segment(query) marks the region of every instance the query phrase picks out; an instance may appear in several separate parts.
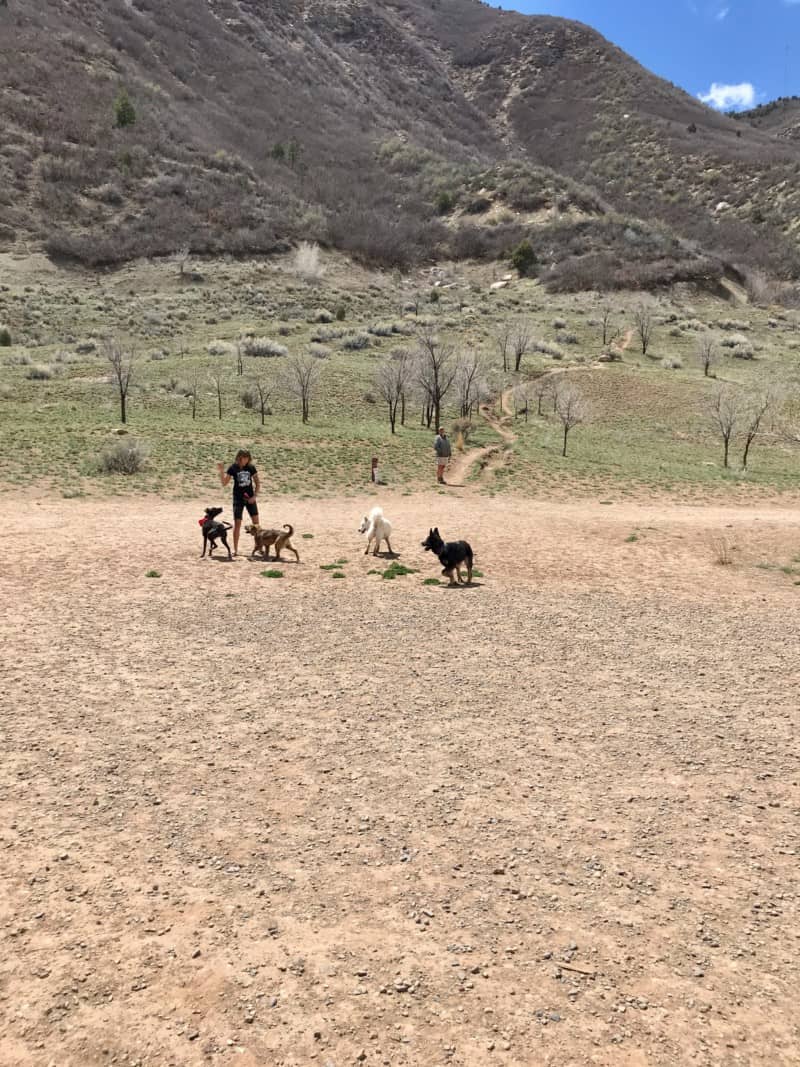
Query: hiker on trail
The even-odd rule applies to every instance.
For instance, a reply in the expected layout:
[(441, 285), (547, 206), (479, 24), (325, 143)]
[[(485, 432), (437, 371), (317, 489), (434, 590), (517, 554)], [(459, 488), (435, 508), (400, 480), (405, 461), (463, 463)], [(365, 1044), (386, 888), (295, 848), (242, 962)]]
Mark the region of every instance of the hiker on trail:
[(256, 496), (260, 488), (260, 481), (249, 450), (239, 450), (233, 463), (226, 470), (223, 463), (216, 464), (222, 486), (227, 486), (233, 479), (233, 508), (234, 526), (233, 533), (234, 555), (238, 555), (238, 546), (244, 509), (246, 508), (254, 525), (259, 526), (259, 516)]
[(452, 454), (450, 442), (443, 427), (439, 427), (437, 435), (434, 441), (434, 448), (436, 460), (437, 474), (437, 482), (440, 484), (446, 484), (444, 478), (444, 472), (449, 463)]

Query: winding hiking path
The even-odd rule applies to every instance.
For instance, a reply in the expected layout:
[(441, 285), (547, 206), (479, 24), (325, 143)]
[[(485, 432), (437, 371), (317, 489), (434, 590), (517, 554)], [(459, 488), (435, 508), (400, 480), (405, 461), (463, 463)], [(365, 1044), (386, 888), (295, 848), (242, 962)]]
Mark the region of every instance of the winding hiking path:
[(452, 460), (446, 477), (450, 484), (466, 487), (470, 473), (476, 464), (486, 467), (491, 459), (499, 455), (505, 446), (510, 446), (517, 440), (517, 435), (510, 426), (514, 416), (512, 399), (514, 387), (505, 389), (500, 397), (501, 414), (497, 416), (492, 405), (487, 403), (480, 406), (480, 415), (501, 439), (501, 443), (494, 443), (480, 448), (467, 450)]

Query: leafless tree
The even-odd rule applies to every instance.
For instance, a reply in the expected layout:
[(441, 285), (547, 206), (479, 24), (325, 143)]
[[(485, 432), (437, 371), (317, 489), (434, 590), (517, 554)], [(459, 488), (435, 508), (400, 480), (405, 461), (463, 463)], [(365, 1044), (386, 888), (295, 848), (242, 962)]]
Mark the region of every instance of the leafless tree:
[(114, 381), (117, 387), (120, 403), (120, 417), (123, 424), (127, 423), (127, 399), (134, 368), (135, 356), (132, 351), (126, 352), (115, 339), (107, 339), (104, 345), (105, 356), (111, 366)]
[(701, 335), (698, 341), (697, 353), (700, 364), (702, 366), (705, 377), (709, 377), (711, 369), (717, 361), (718, 355), (718, 350), (715, 338), (710, 333)]
[(404, 398), (412, 372), (412, 362), (408, 353), (401, 349), (394, 352), (378, 369), (376, 380), (377, 389), (387, 405), (392, 435), (396, 433), (396, 423), (398, 410), (404, 403)]
[(504, 324), (498, 331), (495, 336), (495, 346), (502, 363), (502, 370), (507, 373), (509, 369), (509, 360), (511, 349), (511, 341), (512, 331), (510, 325)]
[(574, 384), (562, 379), (556, 387), (555, 396), (556, 413), (562, 425), (563, 431), (563, 440), (562, 457), (567, 456), (567, 448), (568, 436), (572, 428), (586, 420), (588, 412), (588, 407), (584, 396)]
[(609, 303), (602, 308), (601, 316), (602, 330), (602, 343), (604, 347), (612, 343), (620, 334), (620, 327), (612, 327), (612, 320), (615, 310)]
[(485, 378), (485, 365), (481, 356), (475, 352), (468, 352), (458, 358), (455, 385), (458, 397), (461, 418), (471, 418), (473, 411), (488, 393)]
[(189, 396), (191, 397), (192, 405), (192, 419), (196, 420), (199, 388), (199, 382), (198, 371), (195, 369), (189, 388)]
[(308, 423), (311, 401), (318, 385), (320, 376), (320, 363), (310, 355), (296, 355), (289, 360), (285, 372), (285, 383), (289, 393), (301, 401), (302, 423)]
[(179, 276), (183, 277), (189, 261), (190, 253), (190, 248), (188, 244), (180, 247), (174, 254), (174, 260), (178, 267), (179, 272)]
[(554, 397), (555, 394), (553, 380), (549, 374), (544, 374), (533, 381), (533, 394), (536, 398), (537, 402), (537, 416), (543, 416), (543, 404), (546, 399)]
[(437, 428), (440, 424), (442, 403), (453, 387), (457, 371), (453, 346), (441, 342), (434, 330), (430, 327), (424, 327), (417, 335), (419, 350), (416, 365), (417, 378), (427, 400), (427, 424), (430, 428), (432, 418)]
[(635, 330), (640, 342), (642, 351), (642, 355), (646, 355), (651, 343), (655, 328), (655, 317), (653, 309), (647, 304), (642, 303), (634, 310), (634, 318)]
[(528, 324), (520, 324), (514, 332), (511, 342), (514, 358), (514, 372), (519, 373), (521, 366), (522, 360), (531, 348), (532, 342), (532, 336)]
[(741, 394), (730, 387), (722, 387), (715, 392), (710, 405), (710, 416), (712, 424), (722, 439), (724, 451), (724, 467), (729, 468), (729, 456), (730, 444), (742, 421), (743, 415), (743, 398)]
[(273, 383), (265, 378), (259, 377), (253, 379), (253, 387), (258, 397), (261, 425), (265, 425), (265, 420), (270, 398), (274, 389)]
[(235, 343), (235, 350), (237, 375), (242, 376), (244, 368), (244, 341), (242, 337), (239, 337)]
[(520, 382), (515, 385), (512, 392), (512, 399), (514, 407), (514, 418), (518, 415), (523, 414), (526, 424), (528, 420), (531, 399), (533, 394), (533, 382), (529, 381), (525, 382)]
[(223, 417), (223, 385), (225, 380), (224, 371), (220, 369), (214, 369), (210, 375), (211, 381), (215, 388), (218, 402), (218, 417), (221, 421)]
[(763, 430), (767, 417), (779, 407), (781, 399), (778, 393), (773, 390), (768, 390), (751, 397), (744, 410), (743, 419), (744, 448), (742, 462), (742, 469), (746, 471), (750, 450), (756, 439)]

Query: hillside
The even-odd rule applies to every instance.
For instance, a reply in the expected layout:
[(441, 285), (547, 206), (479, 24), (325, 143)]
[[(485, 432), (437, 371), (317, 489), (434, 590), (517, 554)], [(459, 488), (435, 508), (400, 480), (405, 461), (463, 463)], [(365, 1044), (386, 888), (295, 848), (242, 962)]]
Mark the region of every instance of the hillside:
[(768, 132), (778, 137), (800, 141), (800, 97), (793, 96), (780, 98), (748, 111), (739, 113), (734, 117), (745, 122), (751, 126)]
[[(391, 267), (446, 255), (499, 256), (531, 232), (550, 260), (571, 243), (573, 259), (596, 258), (578, 272), (584, 281), (619, 273), (631, 256), (642, 261), (641, 281), (715, 273), (702, 247), (738, 264), (760, 265), (787, 276), (800, 274), (795, 228), (800, 211), (800, 143), (715, 113), (654, 76), (589, 28), (563, 20), (501, 12), (473, 0), (269, 0), (176, 0), (165, 6), (146, 0), (55, 0), (39, 11), (12, 0), (0, 10), (0, 56), (8, 86), (0, 100), (0, 242), (4, 248), (46, 246), (51, 254), (100, 263), (169, 252), (188, 243), (195, 252), (271, 252), (299, 238), (316, 239)], [(135, 107), (136, 123), (115, 127), (114, 101), (124, 87)]]

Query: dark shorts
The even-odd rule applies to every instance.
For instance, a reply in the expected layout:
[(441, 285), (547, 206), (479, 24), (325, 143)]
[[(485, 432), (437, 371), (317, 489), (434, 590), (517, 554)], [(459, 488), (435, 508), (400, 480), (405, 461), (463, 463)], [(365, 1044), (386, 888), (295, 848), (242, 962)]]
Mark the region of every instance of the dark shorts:
[(240, 498), (234, 497), (233, 504), (233, 515), (235, 520), (241, 520), (243, 516), (243, 511), (245, 507), (252, 519), (258, 516), (258, 506), (255, 500), (246, 501)]

